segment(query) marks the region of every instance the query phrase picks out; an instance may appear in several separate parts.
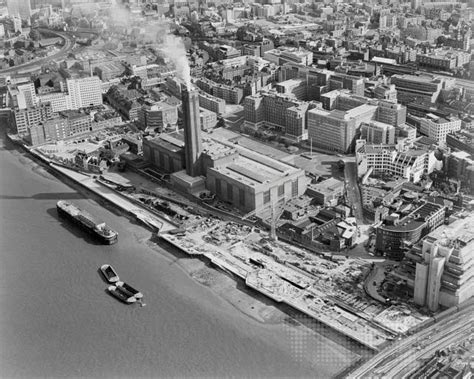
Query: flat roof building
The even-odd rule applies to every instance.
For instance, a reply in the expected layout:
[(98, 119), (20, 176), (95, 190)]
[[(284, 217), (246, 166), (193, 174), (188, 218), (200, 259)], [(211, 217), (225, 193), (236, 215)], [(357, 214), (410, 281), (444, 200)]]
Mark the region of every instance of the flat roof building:
[(408, 251), (399, 269), (393, 274), (403, 280), (414, 289), (414, 301), (421, 306), (427, 306), (429, 310), (434, 311), (438, 310), (439, 306), (448, 307), (456, 306), (474, 295), (474, 234), (472, 227), (474, 220), (474, 214), (464, 218), (460, 218), (449, 225), (443, 225), (429, 234), (418, 244)]
[(372, 120), (377, 109), (377, 106), (365, 104), (347, 111), (335, 110), (329, 111), (318, 109), (313, 109), (308, 111), (308, 135), (312, 142), (313, 146), (332, 151), (337, 151), (343, 153), (353, 151), (355, 142), (356, 133), (359, 127), (362, 122), (368, 122)]

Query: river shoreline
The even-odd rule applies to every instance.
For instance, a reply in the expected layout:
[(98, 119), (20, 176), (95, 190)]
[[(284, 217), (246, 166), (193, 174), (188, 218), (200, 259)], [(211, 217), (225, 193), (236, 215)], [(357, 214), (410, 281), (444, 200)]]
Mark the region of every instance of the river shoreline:
[[(239, 318), (244, 317), (251, 323), (269, 331), (280, 331), (285, 328), (287, 334), (293, 332), (288, 329), (291, 323), (287, 314), (276, 308), (272, 302), (253, 291), (244, 288), (227, 274), (217, 271), (201, 261), (176, 254), (172, 249), (150, 240), (150, 233), (135, 221), (128, 219), (128, 221), (136, 232), (135, 239), (139, 244), (150, 249), (155, 253), (168, 261), (176, 262), (182, 272), (207, 291), (209, 290), (219, 298), (226, 302), (230, 309), (238, 310)], [(335, 374), (339, 372), (359, 358), (355, 352), (357, 348), (349, 348), (343, 347), (345, 343), (344, 338), (333, 336), (335, 332), (324, 330), (324, 338), (327, 342), (336, 337), (337, 343), (331, 342), (331, 350), (337, 355), (339, 354), (341, 358), (337, 358), (338, 370), (329, 370), (330, 365), (326, 365), (325, 372)], [(27, 167), (34, 173), (49, 181), (57, 182), (57, 177), (46, 168), (37, 162), (24, 155), (19, 151), (15, 149), (22, 157), (16, 157), (19, 163)], [(112, 213), (121, 217), (126, 216), (125, 212), (119, 211), (114, 207), (86, 189), (71, 181), (67, 185), (82, 194), (86, 193), (86, 198), (91, 198)], [(314, 365), (320, 362), (313, 362)]]

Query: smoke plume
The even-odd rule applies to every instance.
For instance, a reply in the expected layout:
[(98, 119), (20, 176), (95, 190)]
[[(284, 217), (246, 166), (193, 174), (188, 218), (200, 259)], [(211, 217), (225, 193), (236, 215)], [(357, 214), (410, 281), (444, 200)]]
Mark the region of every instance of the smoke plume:
[[(190, 66), (186, 54), (186, 50), (182, 39), (176, 36), (170, 32), (170, 21), (164, 19), (157, 22), (156, 21), (148, 23), (145, 25), (141, 24), (137, 26), (144, 28), (146, 36), (152, 38), (152, 42), (157, 45), (157, 48), (162, 51), (164, 57), (169, 59), (174, 65), (176, 69), (176, 76), (185, 83), (188, 88), (191, 88)], [(118, 4), (113, 0), (110, 10), (110, 14), (113, 20), (129, 27), (133, 27), (133, 18), (129, 11)]]

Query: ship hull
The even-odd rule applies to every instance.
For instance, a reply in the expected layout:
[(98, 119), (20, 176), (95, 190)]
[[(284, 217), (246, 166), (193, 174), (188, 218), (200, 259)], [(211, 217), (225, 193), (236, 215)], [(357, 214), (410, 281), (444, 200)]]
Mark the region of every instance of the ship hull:
[(103, 244), (109, 245), (114, 244), (118, 241), (118, 237), (116, 236), (111, 238), (107, 238), (98, 233), (94, 228), (82, 222), (79, 218), (75, 217), (67, 212), (63, 209), (57, 205), (57, 211), (59, 216), (69, 220), (73, 223), (80, 227), (81, 229), (85, 231), (95, 239)]

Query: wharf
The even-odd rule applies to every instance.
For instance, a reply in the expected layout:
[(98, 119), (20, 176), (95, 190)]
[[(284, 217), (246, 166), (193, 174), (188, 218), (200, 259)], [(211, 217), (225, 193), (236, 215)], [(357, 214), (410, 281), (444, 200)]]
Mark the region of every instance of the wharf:
[[(376, 351), (393, 338), (393, 335), (357, 315), (350, 313), (333, 303), (324, 300), (327, 296), (310, 277), (286, 265), (274, 261), (262, 253), (251, 251), (241, 244), (237, 243), (228, 248), (212, 247), (207, 244), (197, 245), (195, 240), (196, 234), (189, 238), (164, 233), (160, 234), (161, 238), (189, 255), (205, 257), (211, 262), (225, 271), (233, 274), (244, 280), (247, 286), (272, 299), (277, 302), (286, 304), (354, 340)], [(209, 235), (202, 232), (198, 235)], [(211, 227), (207, 232), (215, 229)]]
[(65, 176), (96, 194), (102, 198), (113, 204), (122, 210), (131, 215), (136, 219), (143, 222), (147, 226), (161, 227), (159, 232), (165, 232), (176, 228), (176, 226), (167, 220), (160, 218), (143, 207), (136, 209), (141, 205), (133, 203), (122, 195), (109, 188), (102, 185), (90, 176), (81, 173), (58, 165), (54, 163), (49, 163), (49, 166), (57, 172)]

